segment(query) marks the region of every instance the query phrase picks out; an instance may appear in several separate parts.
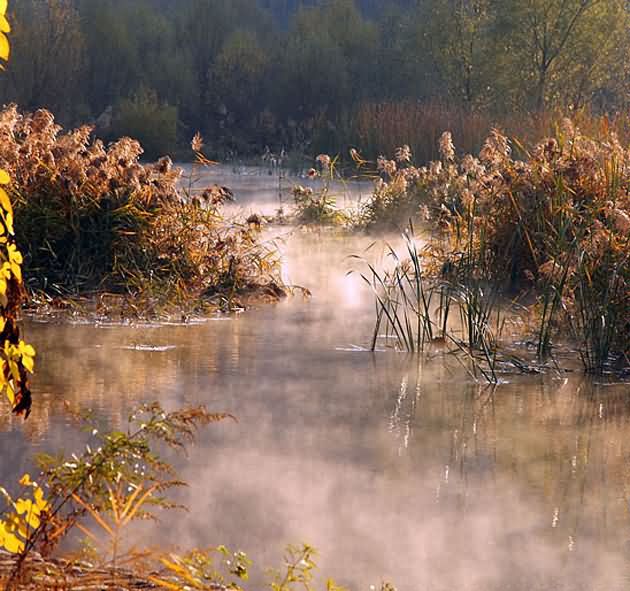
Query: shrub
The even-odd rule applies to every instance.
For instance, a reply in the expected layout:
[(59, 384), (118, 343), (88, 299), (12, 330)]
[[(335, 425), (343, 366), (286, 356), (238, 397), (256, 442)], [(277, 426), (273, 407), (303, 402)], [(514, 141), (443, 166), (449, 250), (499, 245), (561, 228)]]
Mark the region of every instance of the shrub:
[[(22, 271), (23, 258), (16, 244), (13, 206), (5, 188), (10, 185), (11, 179), (7, 171), (0, 168), (0, 342), (1, 346), (0, 353), (0, 394), (6, 394), (14, 412), (28, 417), (31, 407), (31, 394), (27, 375), (33, 371), (35, 351), (33, 347), (22, 340), (18, 321), (18, 317), (25, 294)], [(9, 60), (10, 46), (6, 33), (12, 30), (6, 18), (7, 2), (0, 3), (0, 69), (5, 69), (1, 62)]]
[(177, 107), (160, 102), (156, 93), (150, 90), (142, 89), (133, 96), (122, 100), (117, 104), (113, 125), (113, 138), (128, 136), (137, 139), (143, 146), (145, 156), (150, 159), (155, 159), (161, 155), (170, 153), (176, 148), (178, 116), (178, 111)]

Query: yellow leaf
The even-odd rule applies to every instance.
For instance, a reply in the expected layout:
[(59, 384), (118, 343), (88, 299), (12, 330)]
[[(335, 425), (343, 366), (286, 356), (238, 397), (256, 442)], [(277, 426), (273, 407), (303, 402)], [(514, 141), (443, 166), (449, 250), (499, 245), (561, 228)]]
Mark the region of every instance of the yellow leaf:
[(13, 263), (12, 265), (11, 263), (11, 268), (13, 275), (17, 280), (18, 282), (22, 282), (22, 275), (21, 268), (19, 264)]
[(8, 231), (10, 235), (14, 235), (13, 220), (13, 214), (9, 212), (9, 213), (6, 214), (5, 218), (5, 222), (7, 227), (7, 231)]
[(17, 515), (10, 515), (7, 524), (7, 528), (9, 532), (15, 534), (16, 532), (23, 538), (28, 538), (28, 530), (26, 522)]
[(16, 362), (12, 360), (9, 360), (8, 364), (12, 377), (16, 384), (20, 382), (20, 377), (19, 370), (18, 366)]
[(31, 357), (35, 357), (36, 356), (36, 352), (35, 348), (31, 345), (27, 344), (23, 341), (21, 341), (19, 346), (20, 350), (23, 354)]
[(27, 356), (23, 356), (22, 359), (22, 364), (27, 371), (31, 373), (33, 373), (34, 369), (34, 362), (32, 358)]
[(4, 33), (0, 33), (0, 58), (8, 62), (10, 55), (10, 47), (8, 39)]
[[(12, 214), (13, 211), (11, 202), (9, 197), (4, 189), (0, 188), (0, 206), (8, 213)], [(6, 184), (5, 182), (1, 184)]]
[(27, 472), (27, 474), (24, 474), (22, 478), (20, 479), (19, 484), (23, 486), (30, 486), (34, 483), (31, 480), (30, 476)]
[[(4, 170), (0, 169), (0, 184), (5, 185), (9, 184), (10, 182), (10, 177), (8, 173)], [(0, 31), (1, 29), (2, 18), (0, 15)]]
[(11, 385), (7, 384), (6, 386), (7, 396), (12, 407), (15, 405), (15, 393)]
[(39, 511), (31, 500), (19, 499), (18, 500), (15, 505), (17, 513), (20, 515), (25, 515), (24, 520), (32, 529), (36, 529), (40, 526)]
[(13, 244), (10, 244), (7, 249), (9, 256), (9, 260), (13, 263), (22, 264), (23, 260), (22, 254), (17, 250), (17, 246)]
[(37, 487), (35, 490), (34, 495), (36, 505), (40, 512), (44, 511), (48, 509), (48, 502), (44, 498), (44, 493), (41, 488)]
[(0, 15), (6, 15), (6, 13), (8, 5), (8, 0), (0, 0)]
[(11, 26), (7, 19), (5, 15), (0, 15), (0, 32), (7, 33), (11, 32)]
[(9, 552), (15, 554), (21, 553), (24, 549), (24, 542), (12, 533), (6, 523), (7, 522), (0, 521), (0, 544)]

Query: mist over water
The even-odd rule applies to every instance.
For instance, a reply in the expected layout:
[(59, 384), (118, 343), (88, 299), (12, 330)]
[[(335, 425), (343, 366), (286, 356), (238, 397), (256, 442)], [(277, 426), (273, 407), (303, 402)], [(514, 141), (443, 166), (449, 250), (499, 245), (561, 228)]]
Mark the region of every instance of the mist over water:
[[(353, 589), (364, 589), (388, 579), (401, 590), (626, 589), (629, 583), (630, 407), (629, 385), (596, 384), (576, 374), (561, 378), (509, 376), (496, 390), (473, 382), (454, 362), (415, 358), (390, 351), (373, 354), (367, 351), (373, 325), (373, 303), (359, 276), (346, 274), (356, 263), (346, 257), (363, 253), (373, 239), (364, 236), (342, 237), (326, 232), (299, 232), (281, 228), (268, 231), (281, 236), (285, 280), (313, 291), (311, 300), (297, 296), (279, 304), (257, 308), (237, 316), (192, 323), (132, 326), (28, 323), (26, 331), (39, 353), (33, 417), (22, 427), (5, 419), (1, 441), (19, 457), (28, 457), (30, 451), (64, 449), (70, 454), (82, 439), (67, 427), (62, 400), (93, 407), (108, 423), (119, 424), (136, 403), (158, 399), (167, 407), (203, 403), (212, 410), (231, 412), (239, 419), (203, 430), (188, 459), (178, 458), (177, 466), (191, 487), (181, 494), (191, 512), (165, 515), (145, 539), (186, 547), (225, 544), (248, 553), (258, 567), (278, 566), (285, 544), (305, 541), (318, 547), (320, 572)], [(2, 466), (3, 483), (27, 467), (9, 462)], [(384, 249), (375, 245), (368, 255), (378, 261)], [(238, 177), (229, 182), (239, 196)], [(263, 577), (260, 568), (254, 574), (255, 585)]]
[(212, 184), (228, 186), (234, 193), (236, 201), (227, 204), (227, 213), (258, 213), (273, 217), (281, 207), (287, 214), (294, 202), (292, 189), (296, 184), (311, 188), (315, 191), (320, 190), (326, 181), (329, 186), (329, 194), (339, 207), (349, 207), (364, 199), (371, 194), (372, 182), (366, 178), (344, 181), (337, 179), (333, 181), (327, 181), (320, 178), (310, 178), (304, 174), (282, 168), (278, 168), (220, 164), (206, 167), (194, 166), (184, 163), (177, 164), (183, 171), (181, 186), (186, 189), (201, 190)]

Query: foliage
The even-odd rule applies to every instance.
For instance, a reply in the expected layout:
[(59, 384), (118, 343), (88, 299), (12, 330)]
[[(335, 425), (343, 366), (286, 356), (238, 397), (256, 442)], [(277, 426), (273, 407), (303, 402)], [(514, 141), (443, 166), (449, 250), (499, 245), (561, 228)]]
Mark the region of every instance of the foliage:
[[(355, 114), (378, 105), (390, 105), (406, 119), (410, 106), (430, 109), (437, 104), (455, 120), (469, 116), (473, 127), (484, 121), (484, 134), (494, 122), (552, 110), (589, 108), (597, 112), (627, 112), (629, 74), (626, 63), (629, 10), (623, 0), (534, 0), (530, 2), (478, 0), (387, 0), (335, 0), (324, 2), (271, 2), (264, 0), (181, 0), (176, 5), (158, 0), (137, 0), (128, 4), (117, 0), (21, 0), (15, 7), (15, 61), (0, 97), (3, 103), (15, 102), (29, 110), (47, 106), (69, 125), (97, 118), (109, 107), (120, 107), (118, 134), (139, 137), (138, 126), (156, 117), (153, 101), (137, 101), (131, 118), (123, 113), (144, 89), (153, 89), (159, 105), (169, 105), (181, 120), (179, 141), (182, 146), (196, 128), (213, 139), (212, 150), (235, 149), (261, 154), (267, 144), (276, 152), (310, 146), (310, 151), (344, 152), (351, 142), (369, 151), (394, 149), (385, 143), (389, 133), (365, 115), (354, 126)], [(419, 127), (417, 141), (405, 136), (399, 141), (412, 144), (419, 160), (432, 150), (434, 139), (429, 133), (419, 149), (424, 128)], [(456, 132), (458, 143), (470, 151), (477, 149)], [(375, 139), (374, 147), (361, 140), (367, 129)], [(452, 122), (440, 122), (439, 128), (457, 131)], [(98, 130), (108, 136), (112, 129)]]
[[(272, 591), (291, 591), (297, 587), (308, 591), (312, 591), (313, 572), (317, 565), (314, 560), (316, 553), (314, 548), (306, 544), (301, 546), (289, 546), (284, 557), (284, 572), (276, 570), (271, 572), (272, 577), (270, 586)], [(342, 588), (337, 586), (332, 580), (327, 580), (327, 591), (342, 591)]]
[(548, 354), (556, 322), (569, 327), (580, 344), (585, 369), (600, 373), (628, 358), (630, 338), (630, 270), (629, 259), (630, 203), (627, 192), (630, 156), (611, 131), (598, 141), (583, 135), (569, 120), (565, 120), (555, 136), (539, 143), (532, 150), (523, 161), (513, 157), (509, 139), (495, 129), (487, 139), (478, 157), (468, 155), (458, 160), (450, 133), (443, 134), (440, 144), (441, 160), (419, 168), (410, 164), (408, 149), (399, 150), (397, 161), (379, 159), (380, 177), (373, 198), (364, 211), (364, 221), (368, 226), (388, 221), (402, 223), (398, 213), (415, 209), (415, 216), (434, 222), (438, 232), (435, 239), (419, 256), (432, 275), (449, 283), (448, 297), (465, 298), (467, 311), (481, 316), (467, 318), (469, 344), (480, 342), (469, 329), (488, 316), (485, 307), (493, 308), (497, 289), (504, 296), (531, 293), (540, 298), (541, 314), (538, 351), (541, 358)]
[[(109, 541), (105, 548), (109, 548), (113, 565), (136, 555), (134, 548), (121, 555), (122, 538), (125, 528), (135, 519), (155, 519), (155, 508), (176, 508), (166, 494), (169, 489), (186, 485), (176, 477), (171, 466), (160, 457), (159, 450), (160, 445), (182, 450), (193, 440), (198, 427), (230, 418), (227, 414), (210, 413), (203, 408), (191, 408), (166, 413), (158, 403), (141, 406), (129, 418), (127, 431), (100, 432), (86, 415), (77, 414), (76, 419), (85, 425), (92, 439), (80, 455), (74, 454), (69, 458), (43, 454), (38, 458), (42, 471), (40, 479), (46, 482), (46, 500), (41, 488), (25, 476), (20, 483), (32, 488), (33, 501), (21, 499), (15, 502), (4, 492), (11, 510), (2, 523), (7, 525), (3, 544), (9, 551), (20, 553), (22, 561), (32, 550), (37, 550), (48, 555), (75, 526), (99, 544), (101, 538), (83, 523), (87, 516), (98, 525)], [(101, 556), (107, 555), (102, 549)]]
[[(241, 583), (248, 580), (251, 562), (243, 552), (232, 552), (224, 546), (204, 551), (196, 550), (184, 555), (171, 554), (167, 557), (161, 557), (160, 562), (163, 569), (160, 575), (151, 577), (151, 581), (164, 588), (175, 591), (191, 590), (198, 591), (206, 591), (210, 589), (214, 589), (219, 585), (231, 590), (238, 591), (242, 590)], [(218, 557), (219, 565), (216, 564)]]
[(161, 104), (155, 92), (141, 88), (133, 97), (120, 100), (115, 111), (116, 115), (113, 122), (111, 136), (116, 137), (127, 135), (136, 139), (141, 143), (148, 158), (155, 159), (161, 155), (173, 151), (176, 146), (178, 114), (177, 108), (165, 104)]
[[(155, 509), (177, 508), (166, 495), (168, 490), (185, 484), (177, 479), (172, 467), (158, 453), (163, 446), (181, 451), (193, 441), (199, 427), (232, 418), (226, 414), (209, 413), (203, 407), (166, 412), (156, 403), (141, 406), (130, 416), (127, 431), (100, 432), (89, 413), (70, 412), (72, 418), (83, 426), (92, 439), (80, 455), (39, 456), (46, 492), (26, 474), (19, 482), (26, 494), (14, 501), (6, 490), (0, 489), (9, 505), (0, 523), (0, 542), (5, 549), (18, 556), (15, 570), (8, 584), (17, 583), (29, 574), (21, 570), (32, 566), (27, 557), (38, 549), (46, 560), (62, 539), (75, 528), (84, 533), (95, 545), (94, 557), (109, 568), (109, 578), (128, 580), (128, 574), (120, 568), (127, 565), (141, 573), (146, 566), (150, 572), (145, 581), (161, 588), (176, 591), (207, 591), (219, 588), (241, 591), (249, 580), (252, 563), (245, 553), (221, 546), (185, 553), (169, 552), (164, 546), (156, 550), (129, 548), (123, 536), (129, 524), (138, 519), (155, 519)], [(288, 547), (281, 570), (270, 571), (270, 590), (275, 591), (312, 591), (316, 552), (310, 545)], [(66, 561), (66, 567), (85, 569), (83, 576), (87, 581), (91, 567)], [(327, 591), (344, 591), (330, 579), (326, 586)], [(100, 527), (97, 531), (87, 526), (88, 520)]]
[(86, 116), (85, 98), (81, 97), (86, 55), (86, 44), (80, 26), (80, 17), (75, 3), (71, 0), (52, 0), (44, 2), (12, 2), (14, 29), (12, 36), (13, 50), (11, 65), (8, 69), (5, 89), (15, 88), (17, 92), (3, 98), (3, 104), (17, 99), (23, 108), (31, 110), (45, 105), (65, 119), (75, 116)]
[(154, 164), (144, 165), (139, 160), (143, 150), (137, 141), (124, 138), (107, 146), (91, 137), (91, 128), (85, 126), (65, 134), (48, 111), (40, 110), (31, 115), (22, 115), (13, 105), (0, 112), (0, 131), (4, 139), (0, 149), (0, 162), (14, 178), (10, 191), (16, 203), (17, 233), (32, 287), (54, 295), (83, 294), (106, 290), (125, 296), (135, 296), (141, 309), (143, 300), (149, 308), (174, 303), (185, 306), (189, 302), (221, 294), (229, 298), (274, 281), (276, 262), (274, 251), (260, 242), (257, 228), (222, 218), (220, 207), (228, 194), (223, 188), (213, 186), (192, 195), (182, 191), (181, 172), (166, 156)]
[(0, 546), (11, 553), (18, 554), (24, 551), (26, 542), (40, 526), (50, 507), (44, 497), (44, 492), (38, 484), (32, 481), (27, 473), (20, 479), (20, 484), (27, 493), (26, 498), (22, 497), (14, 500), (5, 488), (0, 487), (0, 492), (3, 496), (9, 509), (5, 514), (5, 518), (0, 521)]
[[(183, 556), (173, 555), (161, 560), (164, 570), (161, 576), (152, 577), (151, 580), (167, 589), (175, 591), (184, 591), (189, 589), (197, 591), (209, 591), (219, 586), (236, 591), (242, 591), (241, 583), (248, 580), (248, 571), (252, 562), (241, 552), (233, 553), (223, 546), (205, 552), (195, 551)], [(313, 591), (314, 570), (318, 567), (315, 561), (317, 551), (311, 546), (304, 544), (300, 546), (291, 545), (287, 548), (281, 569), (273, 569), (269, 571), (270, 577), (269, 587), (271, 591)], [(342, 587), (338, 586), (331, 578), (326, 581), (326, 591), (345, 591)], [(214, 557), (219, 557), (225, 575), (216, 569)]]
[[(3, 346), (0, 350), (1, 369), (0, 376), (0, 391), (6, 394), (15, 413), (29, 415), (31, 407), (31, 394), (28, 383), (28, 374), (33, 372), (35, 352), (34, 348), (22, 340), (17, 322), (20, 309), (24, 296), (22, 269), (23, 258), (16, 244), (14, 228), (14, 216), (12, 204), (5, 187), (11, 188), (11, 177), (7, 171), (0, 169), (0, 342)], [(7, 33), (11, 31), (11, 27), (6, 17), (8, 6), (6, 0), (0, 3), (0, 60), (8, 61), (10, 54), (10, 48)]]
[(339, 225), (348, 221), (345, 213), (336, 207), (336, 200), (331, 190), (331, 185), (337, 176), (336, 166), (338, 158), (331, 159), (327, 154), (320, 154), (316, 160), (320, 170), (310, 169), (309, 178), (321, 177), (323, 183), (320, 189), (314, 190), (309, 186), (295, 185), (292, 190), (295, 206), (294, 211), (295, 221), (299, 224)]

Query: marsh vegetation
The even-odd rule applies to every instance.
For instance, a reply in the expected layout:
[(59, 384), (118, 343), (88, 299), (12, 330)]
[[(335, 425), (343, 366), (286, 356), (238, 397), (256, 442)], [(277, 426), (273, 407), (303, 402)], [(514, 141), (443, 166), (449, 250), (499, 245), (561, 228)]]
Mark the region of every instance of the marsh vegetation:
[[(224, 591), (296, 591), (393, 588), (467, 591), (624, 589), (627, 585), (630, 329), (630, 138), (624, 61), (630, 17), (623, 1), (486, 2), (333, 0), (329, 2), (184, 0), (175, 8), (160, 0), (25, 0), (13, 5), (0, 1), (0, 62), (13, 58), (1, 95), (15, 102), (0, 109), (0, 391), (10, 404), (0, 418), (3, 457), (0, 493), (0, 586), (5, 589)], [(231, 169), (217, 164), (217, 154), (231, 160)]]
[[(399, 227), (408, 219), (432, 229), (417, 234), (423, 245), (417, 245), (413, 225), (406, 233), (406, 250), (391, 273), (383, 274), (372, 267), (368, 281), (376, 292), (378, 308), (377, 334), (382, 320), (390, 326), (402, 346), (409, 351), (420, 350), (435, 339), (450, 340), (459, 347), (478, 349), (492, 367), (505, 316), (529, 306), (537, 327), (533, 339), (539, 361), (550, 357), (555, 339), (576, 340), (585, 370), (598, 373), (627, 366), (630, 352), (630, 258), (630, 217), (628, 152), (615, 133), (607, 130), (598, 139), (586, 136), (566, 118), (555, 134), (527, 148), (494, 130), (485, 142), (478, 156), (457, 156), (450, 132), (445, 132), (440, 139), (440, 159), (420, 168), (411, 164), (409, 147), (399, 148), (394, 160), (379, 159), (375, 194), (359, 213), (366, 228)], [(461, 317), (457, 339), (448, 330), (450, 312)]]
[[(242, 295), (264, 291), (271, 296), (283, 294), (277, 278), (277, 261), (273, 249), (261, 242), (257, 225), (224, 217), (222, 207), (231, 194), (227, 189), (214, 185), (193, 191), (181, 176), (183, 172), (167, 155), (153, 164), (140, 163), (143, 147), (135, 140), (123, 138), (107, 146), (93, 136), (89, 125), (64, 133), (50, 112), (43, 110), (24, 115), (10, 105), (0, 113), (0, 130), (3, 140), (0, 150), (0, 162), (13, 179), (8, 189), (14, 203), (18, 243), (23, 253), (27, 284), (43, 303), (75, 297), (96, 299), (101, 314), (156, 315), (167, 313), (175, 307), (188, 312), (192, 301), (202, 310), (204, 304), (237, 302)], [(196, 154), (190, 153), (200, 167), (204, 164), (199, 137)], [(108, 310), (107, 295), (109, 303), (119, 301), (117, 310)]]

